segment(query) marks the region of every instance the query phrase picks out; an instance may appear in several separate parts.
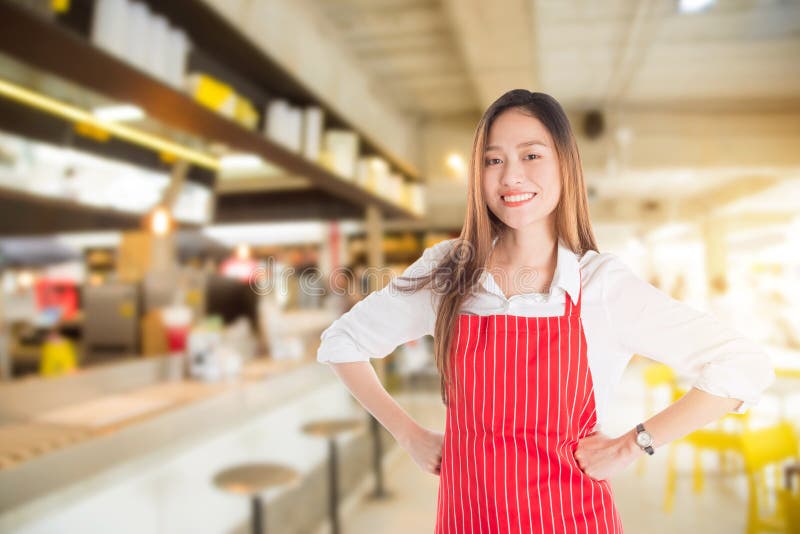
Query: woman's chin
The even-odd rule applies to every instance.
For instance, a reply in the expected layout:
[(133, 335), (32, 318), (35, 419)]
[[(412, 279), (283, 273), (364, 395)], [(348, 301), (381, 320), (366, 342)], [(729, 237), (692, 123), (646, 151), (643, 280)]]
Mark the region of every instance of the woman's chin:
[(523, 216), (522, 214), (515, 216), (508, 216), (504, 214), (504, 216), (498, 217), (507, 227), (516, 230), (524, 228), (541, 222), (542, 218), (535, 215), (528, 214)]

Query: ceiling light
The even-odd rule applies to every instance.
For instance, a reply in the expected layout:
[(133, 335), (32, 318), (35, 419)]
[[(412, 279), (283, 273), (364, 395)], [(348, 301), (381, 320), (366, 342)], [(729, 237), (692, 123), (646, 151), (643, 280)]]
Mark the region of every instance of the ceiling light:
[(152, 213), (150, 219), (150, 228), (153, 234), (157, 236), (164, 236), (171, 230), (172, 222), (169, 211), (163, 207), (157, 207)]
[(460, 154), (456, 153), (452, 153), (447, 156), (446, 163), (449, 169), (456, 173), (460, 175), (464, 173), (466, 169), (466, 166), (463, 158)]
[(689, 13), (702, 11), (714, 3), (715, 0), (679, 0), (679, 11), (683, 13)]
[(100, 107), (93, 110), (93, 115), (98, 119), (102, 121), (112, 122), (135, 121), (143, 119), (145, 115), (144, 111), (137, 106), (129, 104)]
[(251, 170), (261, 168), (265, 166), (263, 159), (256, 155), (252, 154), (232, 154), (221, 157), (219, 161), (220, 167), (223, 171)]
[(251, 250), (250, 246), (244, 243), (242, 243), (236, 246), (235, 253), (236, 259), (243, 260), (249, 260), (251, 257)]
[(24, 289), (28, 289), (32, 287), (35, 281), (34, 275), (29, 271), (23, 271), (19, 273), (17, 279), (17, 283), (20, 288)]

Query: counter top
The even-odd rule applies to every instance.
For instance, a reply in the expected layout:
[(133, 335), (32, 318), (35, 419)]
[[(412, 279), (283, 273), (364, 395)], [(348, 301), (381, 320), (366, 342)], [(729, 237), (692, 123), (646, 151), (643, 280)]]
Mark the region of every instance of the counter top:
[(335, 376), (329, 369), (313, 360), (293, 361), (254, 360), (245, 367), (241, 377), (234, 381), (207, 383), (190, 380), (173, 380), (97, 395), (38, 411), (25, 421), (9, 421), (7, 413), (0, 429), (0, 515), (56, 491), (79, 486), (95, 475), (137, 459), (145, 459), (155, 453), (176, 453), (195, 442), (224, 431), (317, 388), (335, 382)]

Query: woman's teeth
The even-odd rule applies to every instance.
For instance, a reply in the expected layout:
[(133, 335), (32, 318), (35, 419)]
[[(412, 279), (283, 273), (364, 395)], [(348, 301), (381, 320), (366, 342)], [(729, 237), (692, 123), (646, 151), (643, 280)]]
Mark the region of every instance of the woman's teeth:
[(530, 193), (525, 193), (527, 194), (523, 194), (508, 196), (503, 196), (502, 199), (507, 202), (517, 202), (527, 200), (533, 198), (534, 194)]

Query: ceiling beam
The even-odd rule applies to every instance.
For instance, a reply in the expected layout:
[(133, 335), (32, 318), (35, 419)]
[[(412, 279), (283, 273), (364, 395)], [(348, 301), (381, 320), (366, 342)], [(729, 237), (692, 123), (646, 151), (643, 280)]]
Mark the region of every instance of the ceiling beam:
[(482, 111), (508, 89), (525, 88), (532, 90), (539, 88), (535, 15), (535, 2), (524, 0), (503, 0), (490, 3), (480, 0), (444, 0), (444, 8), (455, 37), (458, 43), (477, 96), (476, 107)]

